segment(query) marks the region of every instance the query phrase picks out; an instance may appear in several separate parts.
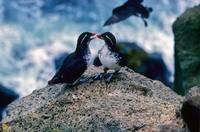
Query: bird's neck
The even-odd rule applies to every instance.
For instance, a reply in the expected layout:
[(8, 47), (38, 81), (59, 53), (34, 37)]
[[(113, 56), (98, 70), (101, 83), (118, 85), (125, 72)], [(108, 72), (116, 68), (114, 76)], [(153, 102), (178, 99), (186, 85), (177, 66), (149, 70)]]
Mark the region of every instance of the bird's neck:
[(115, 47), (111, 47), (107, 45), (106, 46), (106, 47), (109, 51), (114, 52), (118, 49), (114, 46)]
[(80, 48), (76, 49), (75, 54), (78, 56), (82, 56), (83, 57), (88, 54), (90, 53), (89, 47), (84, 47), (86, 48)]

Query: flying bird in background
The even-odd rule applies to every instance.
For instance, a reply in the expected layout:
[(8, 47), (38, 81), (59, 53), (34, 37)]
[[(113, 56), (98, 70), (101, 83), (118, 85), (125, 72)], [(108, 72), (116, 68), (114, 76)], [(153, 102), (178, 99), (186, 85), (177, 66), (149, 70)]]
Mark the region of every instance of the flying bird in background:
[(145, 25), (146, 28), (148, 25), (146, 19), (148, 19), (150, 15), (150, 13), (154, 10), (150, 7), (146, 7), (142, 5), (143, 0), (129, 0), (122, 5), (113, 9), (112, 14), (112, 15), (104, 24), (104, 26), (106, 26), (117, 23), (126, 19), (130, 17), (131, 16), (133, 16), (140, 17), (143, 21)]

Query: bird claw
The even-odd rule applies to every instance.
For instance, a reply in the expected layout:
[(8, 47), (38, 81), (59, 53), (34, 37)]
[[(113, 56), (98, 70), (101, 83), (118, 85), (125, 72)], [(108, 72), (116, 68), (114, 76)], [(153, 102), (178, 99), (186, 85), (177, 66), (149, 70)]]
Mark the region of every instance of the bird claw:
[(148, 27), (148, 24), (144, 17), (141, 17), (144, 23), (145, 27)]
[(110, 83), (113, 77), (113, 75), (118, 73), (118, 70), (117, 72), (111, 73), (100, 73), (94, 76), (93, 79), (94, 80), (102, 80), (100, 79), (105, 78), (106, 82), (106, 83)]
[(104, 77), (104, 73), (100, 73), (96, 75), (95, 75), (93, 79), (96, 80), (100, 80)]
[[(110, 83), (114, 75), (117, 75), (119, 71), (115, 71), (114, 73), (107, 73), (107, 75), (105, 75), (109, 77), (107, 77), (106, 78), (106, 83)], [(109, 75), (110, 76), (108, 76), (108, 75)]]
[(106, 77), (106, 83), (110, 83), (113, 77), (113, 73), (110, 73), (110, 75), (108, 74), (109, 75), (107, 79)]
[(84, 83), (90, 80), (92, 78), (90, 77), (83, 77), (85, 78), (80, 78), (76, 84), (75, 85)]

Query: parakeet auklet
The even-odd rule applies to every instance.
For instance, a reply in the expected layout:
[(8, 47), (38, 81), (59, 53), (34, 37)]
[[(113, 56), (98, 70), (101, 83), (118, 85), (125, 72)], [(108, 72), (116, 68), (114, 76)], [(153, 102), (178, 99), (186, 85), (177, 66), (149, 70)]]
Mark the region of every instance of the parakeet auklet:
[(68, 55), (59, 69), (50, 81), (48, 81), (48, 83), (49, 85), (61, 83), (66, 83), (74, 85), (87, 68), (91, 60), (91, 53), (89, 47), (89, 45), (90, 41), (96, 37), (96, 33), (84, 32), (79, 37), (77, 42), (77, 46), (75, 51), (69, 55)]
[[(112, 33), (108, 32), (106, 32), (100, 35), (97, 35), (97, 37), (105, 41), (105, 45), (99, 50), (98, 55), (100, 61), (104, 68), (104, 73), (108, 73), (106, 72), (110, 69), (115, 71), (114, 74), (118, 73), (121, 68), (122, 67), (126, 65), (126, 62), (123, 56), (118, 50), (116, 46), (116, 41), (115, 37)], [(107, 80), (107, 82), (111, 82), (110, 81), (113, 75), (112, 73)]]

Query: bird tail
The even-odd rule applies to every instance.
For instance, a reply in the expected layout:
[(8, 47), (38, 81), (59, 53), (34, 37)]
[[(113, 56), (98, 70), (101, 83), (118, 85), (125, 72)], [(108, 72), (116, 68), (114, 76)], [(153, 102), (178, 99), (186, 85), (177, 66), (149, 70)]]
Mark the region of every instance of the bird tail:
[(116, 15), (112, 15), (104, 24), (103, 26), (108, 26), (112, 24), (114, 24), (122, 20)]
[(57, 77), (53, 77), (52, 79), (48, 81), (48, 85), (51, 85), (60, 83), (62, 81)]

